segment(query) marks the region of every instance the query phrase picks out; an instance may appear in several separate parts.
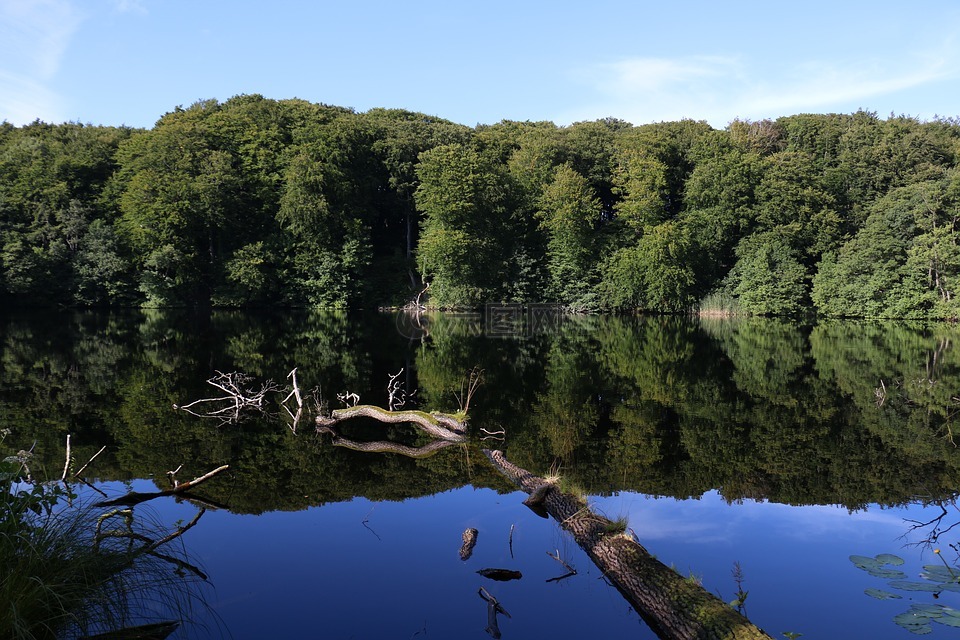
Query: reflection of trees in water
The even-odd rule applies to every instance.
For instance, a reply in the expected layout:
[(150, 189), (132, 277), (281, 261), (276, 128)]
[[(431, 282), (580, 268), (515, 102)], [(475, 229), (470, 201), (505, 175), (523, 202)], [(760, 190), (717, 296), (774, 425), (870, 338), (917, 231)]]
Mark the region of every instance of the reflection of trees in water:
[[(435, 492), (468, 482), (501, 486), (467, 449), (451, 448), (423, 460), (400, 460), (393, 456), (364, 457), (328, 446), (311, 433), (296, 436), (273, 424), (256, 420), (220, 429), (171, 408), (200, 396), (211, 371), (243, 371), (262, 379), (281, 380), (296, 365), (301, 389), (319, 386), (328, 400), (347, 389), (359, 392), (364, 402), (384, 404), (386, 375), (403, 367), (423, 407), (453, 410), (464, 374), (479, 365), (486, 375), (471, 409), (472, 431), (505, 429), (505, 446), (519, 463), (538, 469), (562, 466), (566, 476), (591, 492), (631, 491), (690, 497), (718, 487), (729, 500), (756, 496), (792, 503), (897, 504), (921, 494), (937, 497), (957, 484), (960, 465), (949, 437), (960, 384), (955, 327), (830, 321), (809, 328), (761, 318), (700, 320), (678, 317), (569, 317), (548, 332), (501, 338), (485, 336), (470, 316), (431, 315), (429, 337), (417, 344), (398, 334), (391, 316), (354, 317), (340, 312), (302, 312), (256, 317), (248, 313), (218, 312), (203, 317), (154, 310), (114, 315), (68, 314), (68, 321), (15, 316), (0, 322), (0, 410), (26, 446), (36, 438), (36, 454), (53, 464), (62, 459), (64, 434), (74, 433), (78, 457), (110, 444), (97, 469), (105, 478), (148, 477), (187, 462), (186, 475), (230, 462), (234, 476), (232, 495), (214, 495), (239, 511), (287, 510), (355, 496), (398, 498)], [(889, 393), (880, 407), (874, 392), (882, 379)], [(398, 441), (412, 448), (423, 444), (397, 431)]]

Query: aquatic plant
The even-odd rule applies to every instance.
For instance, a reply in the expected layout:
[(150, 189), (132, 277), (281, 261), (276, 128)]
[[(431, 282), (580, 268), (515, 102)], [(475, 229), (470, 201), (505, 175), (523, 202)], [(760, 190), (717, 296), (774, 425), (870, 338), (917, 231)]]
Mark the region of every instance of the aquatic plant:
[[(943, 591), (960, 592), (960, 573), (948, 564), (937, 548), (934, 552), (944, 565), (923, 565), (920, 575), (923, 581), (912, 581), (900, 570), (887, 567), (904, 565), (904, 559), (892, 554), (880, 554), (872, 558), (853, 554), (850, 558), (854, 565), (875, 577), (890, 580), (887, 584), (892, 589), (909, 592), (927, 592), (938, 598)], [(913, 603), (908, 610), (894, 616), (893, 621), (901, 627), (915, 634), (924, 635), (932, 632), (932, 622), (954, 627), (960, 627), (960, 611), (941, 604), (931, 604)], [(883, 589), (867, 588), (864, 594), (879, 600), (900, 600), (903, 596)]]
[[(132, 525), (121, 535), (105, 535), (97, 541), (97, 521), (105, 514), (93, 505), (81, 502), (65, 482), (38, 482), (30, 471), (31, 451), (21, 451), (0, 461), (0, 564), (5, 572), (0, 584), (0, 637), (16, 640), (49, 639), (117, 629), (142, 620), (145, 611), (156, 610), (183, 619), (195, 594), (189, 584), (204, 575), (183, 570), (196, 568), (179, 558), (154, 552), (159, 545), (146, 536), (151, 528), (148, 524), (134, 531)], [(151, 552), (145, 552), (144, 540), (152, 544)], [(177, 566), (178, 574), (170, 570), (171, 561)]]

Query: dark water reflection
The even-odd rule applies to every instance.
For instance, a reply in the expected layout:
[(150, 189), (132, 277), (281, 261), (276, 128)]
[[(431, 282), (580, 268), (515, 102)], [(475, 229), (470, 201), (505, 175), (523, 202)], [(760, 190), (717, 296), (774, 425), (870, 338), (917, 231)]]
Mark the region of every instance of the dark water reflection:
[[(504, 327), (482, 314), (433, 315), (422, 318), (319, 312), (203, 314), (147, 311), (124, 313), (13, 314), (0, 318), (0, 418), (15, 447), (30, 446), (50, 470), (62, 466), (65, 435), (72, 434), (74, 459), (83, 461), (105, 444), (110, 448), (87, 475), (105, 481), (158, 478), (182, 465), (181, 479), (230, 463), (230, 478), (213, 481), (197, 492), (229, 510), (209, 513), (185, 541), (205, 563), (221, 600), (213, 606), (236, 638), (294, 635), (338, 637), (484, 637), (485, 614), (475, 570), (489, 564), (523, 568), (523, 581), (494, 585), (514, 619), (502, 623), (504, 637), (577, 637), (602, 631), (651, 637), (636, 616), (551, 522), (536, 519), (480, 454), (480, 428), (506, 432), (501, 446), (513, 461), (541, 474), (557, 469), (566, 482), (585, 491), (612, 518), (623, 514), (651, 552), (730, 600), (736, 588), (729, 574), (734, 561), (745, 567), (749, 616), (771, 633), (798, 631), (809, 637), (839, 637), (835, 624), (874, 620), (869, 637), (900, 637), (905, 632), (890, 621), (908, 605), (872, 600), (862, 590), (879, 586), (847, 561), (849, 554), (901, 553), (918, 567), (934, 558), (920, 546), (902, 550), (908, 519), (927, 520), (920, 506), (953, 500), (960, 482), (960, 460), (952, 430), (960, 392), (960, 359), (953, 345), (960, 330), (953, 325), (835, 322), (806, 326), (766, 319), (551, 317)], [(217, 369), (281, 381), (294, 366), (302, 389), (318, 388), (327, 401), (346, 390), (360, 393), (363, 402), (385, 404), (387, 375), (403, 369), (403, 379), (423, 407), (454, 411), (464, 374), (477, 365), (485, 371), (485, 383), (471, 405), (472, 442), (420, 459), (344, 450), (302, 423), (294, 434), (279, 406), (268, 407), (272, 414), (225, 426), (175, 411), (173, 405), (211, 394), (204, 382)], [(425, 443), (405, 427), (353, 429), (351, 437)], [(482, 529), (477, 558), (463, 564), (456, 555), (460, 532), (469, 525)], [(584, 574), (563, 583), (544, 583), (563, 568), (545, 555), (558, 549), (577, 561)], [(522, 556), (510, 559), (506, 539), (513, 524)], [(177, 519), (189, 504), (157, 506)], [(958, 537), (952, 531), (937, 542), (946, 550)], [(919, 542), (932, 528), (911, 534)]]

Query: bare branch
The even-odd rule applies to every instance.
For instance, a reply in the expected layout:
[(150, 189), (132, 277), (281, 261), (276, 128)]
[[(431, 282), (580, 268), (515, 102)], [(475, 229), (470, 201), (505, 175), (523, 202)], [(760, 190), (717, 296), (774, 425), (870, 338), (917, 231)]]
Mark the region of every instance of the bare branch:
[(96, 453), (74, 474), (74, 478), (79, 479), (81, 473), (102, 453), (106, 450), (106, 445), (103, 445), (100, 450)]

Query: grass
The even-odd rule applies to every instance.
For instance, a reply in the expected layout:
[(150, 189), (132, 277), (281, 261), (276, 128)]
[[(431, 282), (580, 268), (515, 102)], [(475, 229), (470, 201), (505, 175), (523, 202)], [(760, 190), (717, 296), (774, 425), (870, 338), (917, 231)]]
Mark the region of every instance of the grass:
[(604, 532), (608, 535), (614, 535), (623, 534), (626, 532), (628, 525), (628, 519), (624, 516), (619, 516), (616, 520), (612, 520), (604, 525)]
[[(40, 483), (30, 478), (23, 455), (0, 460), (0, 636), (10, 640), (45, 640), (114, 630), (133, 624), (156, 621), (157, 614), (182, 620), (197, 597), (197, 576), (189, 573), (177, 575), (170, 564), (182, 559), (145, 552), (142, 543), (160, 530), (159, 526), (142, 520), (100, 541), (94, 539), (98, 520), (104, 509), (81, 504), (63, 483)], [(143, 620), (152, 611), (154, 620)]]
[(707, 295), (702, 299), (698, 305), (697, 312), (699, 316), (716, 317), (727, 317), (732, 316), (747, 315), (740, 307), (738, 299), (730, 294), (722, 291), (718, 291)]

